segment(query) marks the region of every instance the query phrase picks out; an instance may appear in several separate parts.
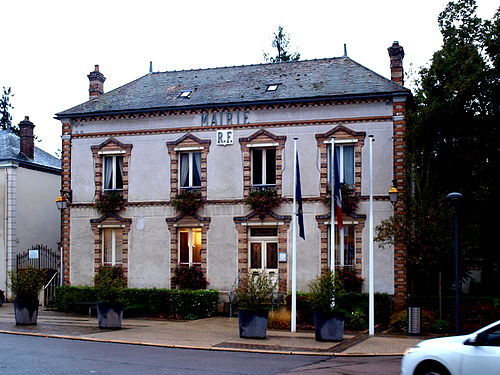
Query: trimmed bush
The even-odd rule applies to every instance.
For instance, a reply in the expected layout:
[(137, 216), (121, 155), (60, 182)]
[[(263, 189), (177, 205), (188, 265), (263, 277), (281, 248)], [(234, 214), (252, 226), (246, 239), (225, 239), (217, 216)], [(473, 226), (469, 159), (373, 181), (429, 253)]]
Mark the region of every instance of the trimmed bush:
[[(159, 316), (168, 318), (196, 319), (209, 317), (215, 314), (218, 301), (218, 291), (214, 290), (182, 290), (160, 289), (150, 289), (128, 288), (120, 291), (120, 300), (124, 303), (126, 316)], [(89, 287), (70, 287), (66, 286), (56, 288), (56, 305), (59, 311), (81, 313), (85, 312), (86, 307), (77, 305), (76, 302), (97, 302), (97, 297), (95, 288)]]

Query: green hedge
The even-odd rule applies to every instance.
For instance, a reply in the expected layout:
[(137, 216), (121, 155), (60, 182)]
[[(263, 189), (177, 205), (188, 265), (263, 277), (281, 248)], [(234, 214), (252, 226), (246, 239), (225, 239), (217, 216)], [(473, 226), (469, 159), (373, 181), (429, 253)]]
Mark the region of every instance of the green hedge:
[[(218, 292), (215, 290), (182, 290), (160, 289), (147, 289), (130, 288), (124, 289), (120, 292), (120, 299), (125, 305), (124, 316), (154, 316), (173, 317), (187, 319), (195, 319), (209, 317), (215, 314), (218, 301)], [(97, 302), (95, 289), (92, 287), (72, 287), (66, 286), (56, 288), (56, 305), (59, 311), (82, 313), (86, 311), (87, 307), (77, 305), (77, 302)]]

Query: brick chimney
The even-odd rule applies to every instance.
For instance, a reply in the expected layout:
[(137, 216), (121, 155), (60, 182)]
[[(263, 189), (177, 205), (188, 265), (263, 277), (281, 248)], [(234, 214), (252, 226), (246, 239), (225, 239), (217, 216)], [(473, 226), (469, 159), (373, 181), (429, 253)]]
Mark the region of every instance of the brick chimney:
[(390, 58), (391, 80), (401, 85), (405, 84), (404, 83), (404, 78), (403, 63), (402, 63), (404, 56), (404, 50), (402, 46), (400, 46), (398, 41), (394, 41), (391, 47), (388, 48), (388, 51)]
[(20, 153), (31, 159), (35, 158), (34, 157), (34, 135), (33, 130), (35, 126), (30, 120), (29, 122), (29, 117), (25, 115), (25, 119), (19, 123), (20, 133)]
[(87, 76), (89, 80), (89, 99), (92, 99), (97, 97), (104, 93), (103, 86), (103, 84), (106, 79), (103, 74), (99, 72), (99, 65), (95, 65), (95, 69), (94, 71), (89, 73)]

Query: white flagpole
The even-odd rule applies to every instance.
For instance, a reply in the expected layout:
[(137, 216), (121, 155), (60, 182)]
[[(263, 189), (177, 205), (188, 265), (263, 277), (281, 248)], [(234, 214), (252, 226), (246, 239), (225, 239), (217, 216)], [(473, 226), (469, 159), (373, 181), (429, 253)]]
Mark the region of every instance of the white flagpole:
[(292, 277), (292, 285), (291, 308), (291, 332), (296, 332), (296, 274), (297, 266), (296, 268), (297, 236), (296, 230), (297, 222), (297, 209), (296, 198), (297, 170), (297, 139), (299, 138), (294, 138), (294, 149), (293, 156), (294, 160), (293, 175), (294, 175), (293, 182), (294, 180), (293, 189), (293, 199), (292, 222), (292, 271), (291, 269)]
[(369, 330), (369, 335), (374, 336), (374, 264), (373, 243), (374, 239), (373, 224), (373, 159), (372, 144), (374, 141), (373, 135), (369, 135), (369, 261), (368, 259), (369, 265)]
[(335, 174), (334, 160), (335, 144), (335, 137), (331, 138), (330, 162), (331, 160), (330, 167), (330, 181), (331, 203), (331, 212), (330, 235), (330, 270), (335, 272), (335, 211), (334, 207), (335, 201), (334, 186)]

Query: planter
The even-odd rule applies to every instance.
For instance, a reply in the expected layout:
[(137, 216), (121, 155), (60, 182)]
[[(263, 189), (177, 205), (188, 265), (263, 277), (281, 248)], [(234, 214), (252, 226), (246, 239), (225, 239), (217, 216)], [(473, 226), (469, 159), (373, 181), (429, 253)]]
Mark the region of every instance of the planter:
[(344, 315), (315, 312), (314, 313), (315, 337), (317, 341), (340, 341), (343, 339), (344, 327)]
[(123, 307), (124, 307), (122, 303), (107, 303), (97, 302), (97, 311), (99, 328), (121, 329), (123, 314)]
[(15, 317), (16, 325), (37, 325), (38, 307), (39, 303), (38, 299), (17, 299), (17, 297), (14, 301), (14, 305)]
[(238, 317), (240, 338), (267, 339), (266, 338), (268, 319), (269, 310), (246, 310), (238, 309)]

